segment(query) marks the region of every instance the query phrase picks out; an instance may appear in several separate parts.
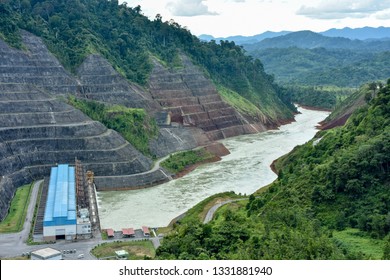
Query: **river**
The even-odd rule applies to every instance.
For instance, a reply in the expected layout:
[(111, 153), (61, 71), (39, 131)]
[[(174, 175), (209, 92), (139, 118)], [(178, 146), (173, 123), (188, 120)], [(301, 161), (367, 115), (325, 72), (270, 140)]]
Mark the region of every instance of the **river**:
[(243, 194), (250, 194), (274, 181), (277, 177), (270, 168), (272, 161), (289, 152), (297, 145), (303, 144), (311, 139), (318, 130), (314, 127), (327, 116), (328, 112), (310, 110), (299, 108), (301, 114), (295, 115), (296, 122), (282, 126), (278, 129), (257, 134), (239, 136), (220, 141), (227, 147), (231, 153), (218, 162), (204, 165), (183, 177), (151, 188), (137, 190), (105, 192), (98, 192), (99, 215), (102, 228), (112, 228), (116, 231), (126, 227), (139, 228), (144, 225), (151, 227), (160, 227), (167, 226), (172, 219), (183, 213), (202, 200), (214, 194), (227, 191), (232, 191)]

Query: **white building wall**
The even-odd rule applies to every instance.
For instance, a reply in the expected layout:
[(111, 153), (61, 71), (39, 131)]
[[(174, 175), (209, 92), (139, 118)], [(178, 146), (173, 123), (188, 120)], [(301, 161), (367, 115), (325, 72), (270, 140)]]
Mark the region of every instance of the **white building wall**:
[[(62, 260), (62, 255), (55, 255), (57, 256), (53, 256), (46, 259), (47, 260)], [(38, 255), (31, 254), (31, 260), (43, 260), (45, 259), (40, 256), (36, 256)]]
[(55, 236), (60, 232), (64, 235), (66, 236), (71, 235), (76, 235), (76, 225), (59, 225), (57, 226), (44, 226), (43, 229), (43, 236), (46, 237), (51, 236)]
[(82, 224), (77, 224), (77, 234), (90, 234), (91, 232), (91, 224), (89, 223), (84, 223)]

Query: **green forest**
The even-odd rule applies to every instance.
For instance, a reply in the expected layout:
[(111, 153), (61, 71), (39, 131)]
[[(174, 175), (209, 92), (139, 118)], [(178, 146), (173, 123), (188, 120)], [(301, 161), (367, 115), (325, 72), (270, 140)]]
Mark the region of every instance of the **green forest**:
[(252, 194), (247, 200), (233, 202), (220, 209), (211, 223), (204, 224), (196, 216), (177, 225), (173, 233), (164, 238), (163, 244), (157, 251), (157, 256), (162, 259), (390, 259), (390, 110), (390, 80), (383, 86), (369, 104), (354, 113), (345, 126), (319, 132), (313, 140), (301, 146), (296, 147), (292, 152), (278, 160), (275, 166), (278, 172), (278, 179), (264, 191), (258, 194)]
[(307, 106), (320, 107), (326, 109), (334, 109), (340, 99), (341, 101), (346, 95), (350, 94), (364, 83), (375, 81), (380, 81), (384, 82), (390, 75), (390, 52), (373, 49), (346, 49), (338, 48), (328, 49), (323, 47), (319, 48), (300, 48), (296, 47), (257, 49), (248, 45), (248, 54), (261, 60), (264, 66), (266, 72), (275, 76), (275, 80), (286, 89), (291, 96), (292, 101)]
[(267, 72), (274, 75), (281, 84), (295, 84), (313, 86), (327, 86), (331, 85), (339, 87), (350, 87), (355, 88), (359, 86), (363, 83), (375, 80), (386, 80), (390, 75), (390, 70), (387, 66), (390, 62), (390, 51), (381, 52), (366, 50), (362, 51), (356, 50), (315, 48), (313, 49), (305, 49), (293, 47), (287, 48), (273, 48), (261, 50), (255, 50), (248, 52), (253, 56), (260, 59), (263, 63)]
[(141, 6), (130, 8), (126, 3), (118, 4), (118, 1), (98, 0), (43, 0), (6, 0), (0, 2), (0, 13), (5, 16), (0, 17), (0, 37), (12, 46), (20, 49), (24, 49), (20, 34), (21, 29), (26, 30), (42, 38), (49, 49), (70, 72), (76, 73), (77, 68), (89, 54), (98, 53), (108, 59), (115, 69), (130, 81), (145, 87), (152, 68), (151, 58), (155, 57), (169, 67), (181, 67), (179, 53), (184, 53), (190, 57), (192, 61), (203, 68), (206, 75), (210, 77), (217, 86), (222, 86), (236, 92), (250, 101), (274, 121), (291, 118), (294, 108), (289, 101), (285, 100), (280, 88), (275, 84), (272, 76), (265, 73), (262, 63), (258, 60), (246, 55), (242, 47), (236, 45), (232, 42), (224, 41), (218, 44), (214, 41), (206, 43), (201, 41), (187, 30), (172, 20), (164, 21), (158, 13), (154, 20), (150, 20), (142, 14)]

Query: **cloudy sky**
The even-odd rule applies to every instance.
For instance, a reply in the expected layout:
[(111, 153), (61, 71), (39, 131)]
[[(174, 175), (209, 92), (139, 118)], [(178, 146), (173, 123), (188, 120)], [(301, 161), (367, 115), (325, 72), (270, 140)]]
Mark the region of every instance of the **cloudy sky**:
[(236, 35), (243, 35), (248, 36), (258, 34), (267, 31), (296, 31), (301, 30), (324, 31), (331, 28), (356, 27), (370, 26), (374, 27), (383, 26), (390, 27), (390, 0), (126, 0), (129, 7), (141, 6), (142, 13), (152, 19), (159, 13), (164, 21), (173, 20), (182, 26), (187, 28), (195, 35), (208, 34), (217, 37), (224, 37)]

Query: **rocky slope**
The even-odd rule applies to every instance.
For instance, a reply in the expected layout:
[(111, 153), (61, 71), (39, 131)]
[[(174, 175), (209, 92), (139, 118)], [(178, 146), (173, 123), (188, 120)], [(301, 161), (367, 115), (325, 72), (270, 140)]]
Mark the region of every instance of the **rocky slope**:
[(346, 123), (349, 118), (355, 111), (364, 106), (367, 105), (367, 101), (375, 96), (376, 88), (374, 91), (370, 89), (368, 84), (362, 86), (359, 90), (352, 94), (341, 103), (325, 120), (320, 123), (320, 128), (323, 130), (327, 130), (338, 126), (342, 126)]
[(201, 128), (211, 140), (216, 140), (247, 133), (252, 133), (257, 132), (250, 126), (246, 125), (247, 121), (232, 107), (222, 100), (215, 87), (210, 80), (206, 78), (199, 68), (194, 65), (186, 56), (181, 56), (183, 68), (175, 71), (165, 68), (160, 64), (156, 62), (149, 81), (149, 89), (152, 96), (161, 106), (163, 110), (171, 112), (173, 121), (183, 124), (185, 126), (191, 126)]

